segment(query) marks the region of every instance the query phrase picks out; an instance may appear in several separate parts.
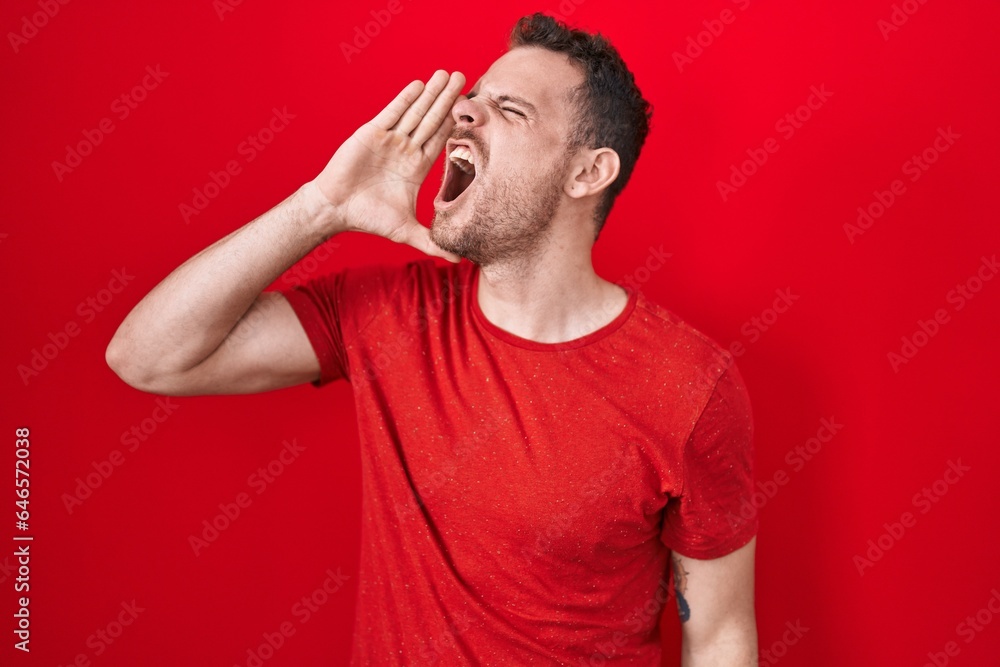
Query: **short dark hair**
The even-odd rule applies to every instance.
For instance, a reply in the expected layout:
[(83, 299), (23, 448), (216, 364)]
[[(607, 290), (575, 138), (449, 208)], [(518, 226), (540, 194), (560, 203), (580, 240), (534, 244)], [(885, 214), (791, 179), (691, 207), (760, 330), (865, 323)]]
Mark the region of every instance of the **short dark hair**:
[(631, 73), (617, 51), (604, 36), (570, 28), (554, 18), (539, 12), (519, 19), (511, 32), (508, 49), (524, 46), (536, 46), (567, 55), (583, 68), (584, 82), (573, 90), (571, 100), (576, 106), (575, 127), (569, 138), (569, 148), (572, 152), (581, 147), (594, 148), (608, 147), (616, 151), (620, 159), (620, 171), (615, 181), (609, 185), (594, 213), (595, 239), (603, 226), (615, 200), (628, 182), (648, 132), (653, 108), (643, 97)]

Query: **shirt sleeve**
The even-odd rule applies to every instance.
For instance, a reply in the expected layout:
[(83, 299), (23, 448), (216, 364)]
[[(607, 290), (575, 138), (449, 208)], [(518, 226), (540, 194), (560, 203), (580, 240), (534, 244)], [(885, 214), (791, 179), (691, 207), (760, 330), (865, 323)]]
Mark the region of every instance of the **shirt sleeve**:
[(293, 309), (304, 329), (320, 363), (320, 378), (312, 383), (315, 387), (320, 387), (340, 378), (349, 379), (349, 372), (343, 324), (345, 304), (345, 286), (346, 270), (317, 277), (281, 292)]
[[(351, 358), (356, 356), (358, 350), (380, 342), (370, 340), (365, 331), (379, 316), (402, 317), (407, 314), (406, 306), (415, 300), (418, 286), (436, 273), (434, 261), (429, 258), (410, 262), (402, 266), (378, 264), (346, 268), (313, 278), (303, 283), (281, 291), (293, 309), (304, 329), (320, 363), (320, 378), (311, 384), (319, 387), (341, 378), (351, 381)], [(362, 367), (353, 370), (359, 374), (365, 372)]]
[(752, 412), (749, 398), (741, 377), (734, 365), (730, 365), (719, 378), (686, 443), (682, 464), (683, 478), (680, 494), (670, 499), (665, 507), (661, 539), (668, 548), (684, 556), (701, 559), (709, 559), (721, 557), (748, 543), (757, 532), (759, 525), (757, 511), (750, 499), (754, 491), (753, 432)]

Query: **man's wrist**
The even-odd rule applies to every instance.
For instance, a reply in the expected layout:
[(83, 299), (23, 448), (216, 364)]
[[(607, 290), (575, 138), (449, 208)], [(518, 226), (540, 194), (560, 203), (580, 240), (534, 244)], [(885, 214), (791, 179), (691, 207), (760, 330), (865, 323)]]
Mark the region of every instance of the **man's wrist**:
[(346, 223), (337, 207), (325, 196), (316, 182), (312, 180), (302, 185), (299, 190), (308, 221), (312, 229), (321, 235), (324, 240), (346, 230)]

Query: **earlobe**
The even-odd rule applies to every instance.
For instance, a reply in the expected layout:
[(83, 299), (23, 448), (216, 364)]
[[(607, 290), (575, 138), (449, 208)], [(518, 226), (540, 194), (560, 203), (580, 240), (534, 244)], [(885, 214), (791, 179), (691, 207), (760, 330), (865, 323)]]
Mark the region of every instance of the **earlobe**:
[(570, 197), (575, 199), (584, 196), (582, 182), (585, 178), (585, 172), (582, 167), (576, 167), (570, 174), (564, 186), (565, 193)]

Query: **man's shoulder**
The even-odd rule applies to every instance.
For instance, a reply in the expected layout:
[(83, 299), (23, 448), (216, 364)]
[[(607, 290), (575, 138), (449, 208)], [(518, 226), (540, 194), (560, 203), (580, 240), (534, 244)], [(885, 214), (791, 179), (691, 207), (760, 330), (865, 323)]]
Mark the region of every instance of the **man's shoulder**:
[(687, 320), (658, 302), (652, 300), (640, 291), (637, 296), (636, 310), (642, 318), (645, 326), (655, 331), (666, 340), (679, 347), (683, 346), (695, 353), (719, 356), (730, 354), (720, 343)]

